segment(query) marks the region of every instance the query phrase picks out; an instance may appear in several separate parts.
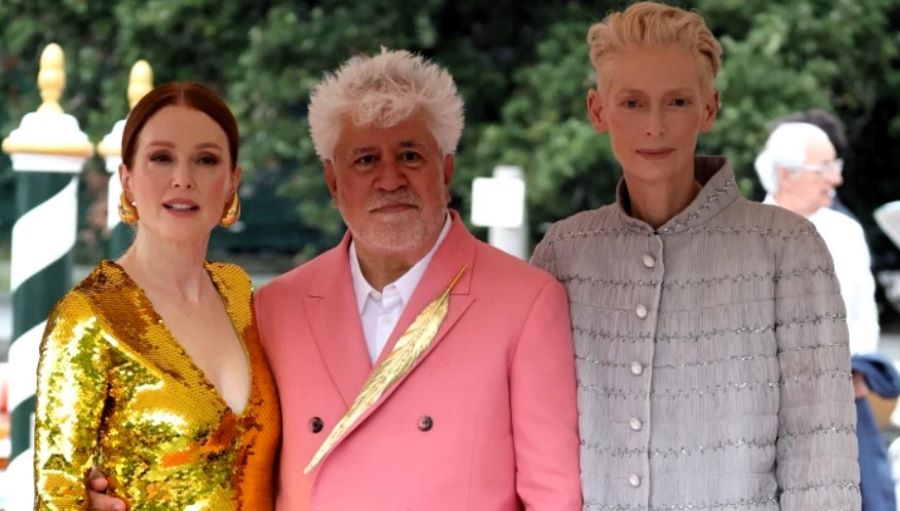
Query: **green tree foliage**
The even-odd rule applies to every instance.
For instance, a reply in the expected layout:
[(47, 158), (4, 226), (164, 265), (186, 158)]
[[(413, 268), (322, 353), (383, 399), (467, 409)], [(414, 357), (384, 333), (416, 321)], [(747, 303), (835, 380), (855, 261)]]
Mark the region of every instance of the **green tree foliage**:
[[(343, 227), (330, 202), (307, 130), (306, 106), (312, 86), (327, 72), (353, 54), (378, 52), (380, 46), (417, 50), (451, 69), (466, 100), (467, 125), (458, 155), (454, 194), (461, 211), (467, 211), (471, 177), (489, 174), (496, 164), (518, 164), (525, 169), (532, 234), (537, 240), (549, 222), (611, 200), (620, 171), (605, 136), (594, 133), (585, 114), (585, 93), (594, 82), (585, 44), (586, 29), (611, 9), (623, 7), (624, 1), (485, 2), (470, 0), (373, 0), (368, 2), (279, 0), (253, 1), (175, 0), (3, 0), (0, 9), (0, 128), (5, 136), (39, 101), (35, 79), (40, 51), (48, 42), (59, 42), (66, 51), (69, 81), (62, 106), (82, 121), (83, 128), (96, 141), (127, 111), (125, 92), (128, 70), (139, 57), (151, 62), (158, 82), (195, 78), (223, 92), (238, 116), (243, 136), (241, 163), (245, 166), (246, 191), (287, 201), (288, 222), (307, 239), (303, 253), (310, 256), (335, 242)], [(897, 0), (799, 0), (781, 3), (758, 0), (694, 0), (682, 5), (702, 12), (726, 50), (720, 80), (722, 107), (716, 128), (700, 141), (701, 152), (723, 152), (732, 158), (744, 191), (759, 195), (751, 164), (772, 119), (795, 110), (820, 107), (836, 112), (848, 125), (850, 148), (843, 198), (869, 224), (871, 208), (899, 196), (900, 174), (895, 171), (900, 155), (900, 76), (897, 49), (900, 38), (900, 10)], [(8, 173), (8, 161), (0, 161), (0, 193)]]
[[(888, 85), (900, 79), (897, 63), (898, 24), (889, 17), (898, 13), (898, 4), (892, 0), (806, 0), (784, 3), (699, 0), (698, 6), (722, 40), (725, 50), (725, 63), (719, 83), (723, 106), (717, 128), (709, 138), (709, 147), (730, 155), (742, 173), (746, 191), (754, 181), (752, 163), (756, 150), (764, 143), (769, 121), (792, 111), (819, 107), (835, 112), (847, 124), (850, 150), (847, 172), (847, 184), (841, 192), (861, 216), (867, 216), (879, 202), (872, 203), (872, 188), (862, 185), (878, 175), (892, 181), (895, 195), (900, 181), (872, 166), (872, 155), (860, 150), (865, 144), (864, 129), (877, 124), (879, 102), (897, 103), (900, 98), (897, 88)], [(898, 134), (885, 131), (880, 138), (881, 154), (887, 152)]]

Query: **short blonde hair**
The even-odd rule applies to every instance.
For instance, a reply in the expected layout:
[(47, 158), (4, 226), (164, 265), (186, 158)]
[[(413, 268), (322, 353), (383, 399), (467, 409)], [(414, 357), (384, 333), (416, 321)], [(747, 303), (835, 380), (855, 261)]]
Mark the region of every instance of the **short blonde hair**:
[(678, 45), (696, 54), (699, 60), (706, 65), (701, 67), (709, 72), (701, 72), (701, 89), (706, 94), (712, 92), (714, 80), (721, 66), (722, 47), (707, 27), (701, 16), (693, 12), (655, 2), (640, 2), (631, 5), (623, 11), (610, 13), (603, 21), (595, 24), (589, 29), (587, 40), (590, 46), (590, 60), (597, 72), (598, 85), (603, 83), (606, 65), (609, 57), (629, 48), (645, 46), (657, 46)]
[(454, 154), (464, 125), (463, 103), (453, 79), (446, 70), (422, 57), (403, 50), (388, 50), (383, 47), (378, 55), (353, 57), (344, 63), (336, 72), (329, 74), (316, 85), (311, 95), (308, 111), (311, 134), (319, 159), (333, 159), (333, 151), (339, 137), (342, 123), (347, 119), (359, 126), (391, 127), (405, 120), (415, 113), (421, 111), (443, 154)]

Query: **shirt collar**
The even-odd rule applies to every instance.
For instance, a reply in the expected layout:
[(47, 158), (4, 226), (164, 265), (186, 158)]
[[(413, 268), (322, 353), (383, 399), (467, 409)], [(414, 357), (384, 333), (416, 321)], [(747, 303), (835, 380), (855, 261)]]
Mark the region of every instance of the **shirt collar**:
[[(433, 256), (449, 232), (452, 223), (451, 215), (447, 214), (441, 231), (437, 240), (428, 253), (411, 267), (406, 273), (393, 282), (385, 286), (385, 290), (392, 287), (397, 291), (404, 305), (408, 302), (417, 286), (421, 280)], [(355, 241), (351, 240), (349, 248), (349, 255), (350, 269), (357, 305), (357, 310), (361, 314), (371, 293), (378, 293), (365, 278), (362, 272), (355, 246)]]

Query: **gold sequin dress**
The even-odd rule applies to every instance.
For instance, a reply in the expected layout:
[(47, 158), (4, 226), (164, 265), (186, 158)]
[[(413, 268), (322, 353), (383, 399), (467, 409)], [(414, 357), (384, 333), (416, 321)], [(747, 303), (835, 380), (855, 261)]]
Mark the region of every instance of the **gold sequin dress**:
[(110, 494), (124, 499), (132, 511), (216, 510), (265, 511), (273, 509), (275, 478), (272, 474), (280, 436), (280, 414), (273, 378), (259, 341), (252, 309), (252, 290), (248, 276), (237, 265), (208, 263), (206, 268), (243, 343), (251, 371), (250, 398), (242, 414), (234, 413), (168, 330), (141, 289), (114, 262), (104, 261), (80, 284), (63, 298), (51, 313), (41, 347), (38, 374), (35, 444), (35, 510), (87, 510), (85, 481), (91, 467), (98, 466), (110, 479)]

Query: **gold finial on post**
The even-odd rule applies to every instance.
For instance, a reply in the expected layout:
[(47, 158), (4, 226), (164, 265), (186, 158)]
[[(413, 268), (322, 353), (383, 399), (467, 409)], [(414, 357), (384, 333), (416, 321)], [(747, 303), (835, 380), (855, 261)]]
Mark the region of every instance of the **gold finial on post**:
[(64, 64), (64, 55), (63, 51), (59, 45), (55, 43), (51, 43), (43, 50), (40, 60), (40, 70), (38, 76), (38, 84), (43, 102), (41, 106), (38, 108), (38, 112), (45, 112), (62, 113), (63, 111), (59, 103), (59, 99), (64, 88), (66, 80)]
[(129, 106), (132, 110), (143, 96), (147, 94), (153, 87), (153, 76), (152, 69), (148, 62), (144, 60), (139, 60), (133, 66), (130, 72), (128, 91)]

